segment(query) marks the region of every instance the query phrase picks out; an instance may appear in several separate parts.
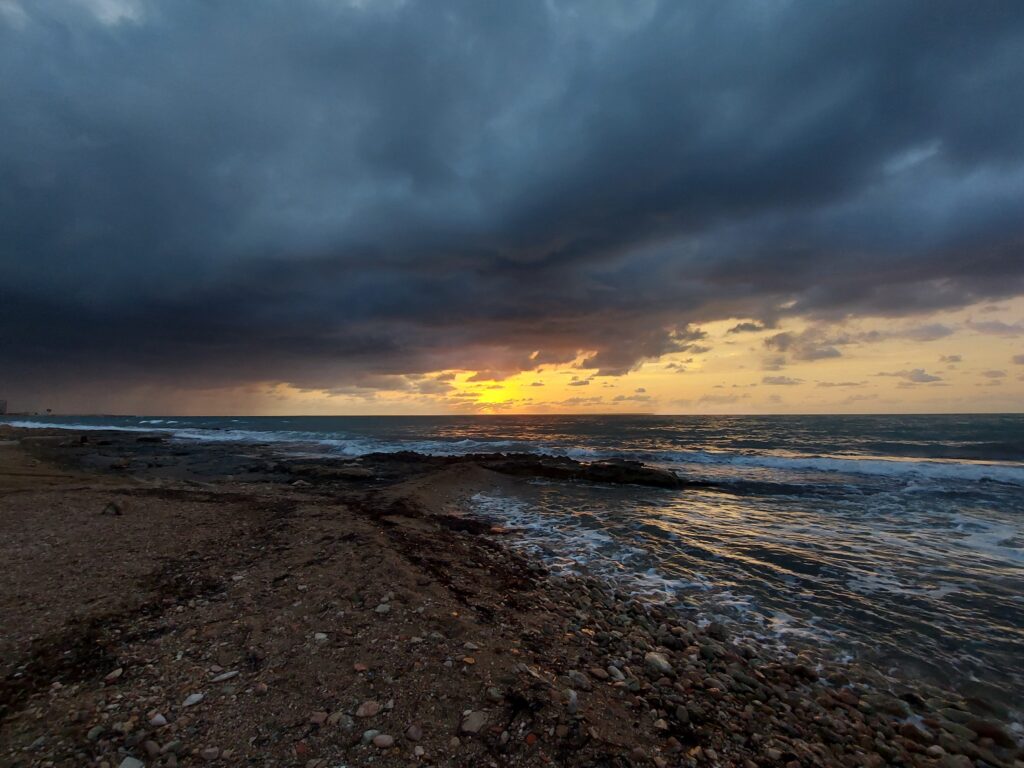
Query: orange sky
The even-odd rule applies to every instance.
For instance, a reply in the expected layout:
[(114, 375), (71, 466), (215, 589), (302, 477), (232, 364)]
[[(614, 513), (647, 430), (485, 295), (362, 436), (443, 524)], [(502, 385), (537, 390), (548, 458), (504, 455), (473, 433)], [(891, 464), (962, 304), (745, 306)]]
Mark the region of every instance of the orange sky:
[[(148, 387), (119, 392), (85, 391), (78, 401), (52, 402), (55, 412), (98, 411), (146, 414), (268, 414), (622, 413), (637, 412), (667, 414), (748, 413), (981, 412), (1014, 412), (1024, 410), (1024, 298), (896, 321), (869, 317), (832, 325), (811, 324), (798, 320), (782, 322), (776, 328), (750, 332), (729, 333), (743, 317), (700, 326), (707, 333), (694, 350), (647, 361), (623, 376), (597, 376), (594, 370), (570, 366), (542, 366), (497, 380), (477, 380), (473, 370), (438, 371), (424, 375), (394, 377), (391, 387), (337, 391), (297, 389), (286, 382), (258, 382), (232, 389), (182, 390)], [(780, 352), (778, 335), (786, 334), (792, 345)], [(588, 351), (582, 349), (576, 364), (585, 359)]]

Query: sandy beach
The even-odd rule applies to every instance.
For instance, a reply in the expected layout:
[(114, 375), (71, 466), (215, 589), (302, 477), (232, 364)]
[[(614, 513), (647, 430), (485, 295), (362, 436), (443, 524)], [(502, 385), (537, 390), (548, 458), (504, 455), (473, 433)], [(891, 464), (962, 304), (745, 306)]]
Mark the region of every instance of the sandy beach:
[(544, 476), (552, 482), (675, 483), (658, 470), (623, 464), (584, 464), (536, 457), (373, 455), (356, 460), (304, 459), (277, 454), (273, 446), (192, 443), (136, 433), (0, 429), (0, 660), (0, 764), (7, 766), (271, 765), (324, 766), (932, 766), (1024, 766), (1013, 731), (977, 702), (854, 667), (835, 667), (809, 649), (780, 657), (717, 624), (698, 626), (681, 611), (640, 601), (587, 578), (557, 578), (504, 543), (510, 533), (462, 513), (464, 500), (474, 493)]

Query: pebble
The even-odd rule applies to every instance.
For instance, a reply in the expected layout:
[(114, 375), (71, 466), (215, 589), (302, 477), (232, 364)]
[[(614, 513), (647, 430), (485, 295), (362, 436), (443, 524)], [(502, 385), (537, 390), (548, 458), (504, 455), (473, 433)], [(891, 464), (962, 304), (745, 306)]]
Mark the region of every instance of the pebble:
[(593, 684), (587, 675), (577, 670), (572, 670), (567, 673), (567, 676), (574, 686), (576, 688), (583, 691), (589, 691), (593, 689)]
[(364, 730), (361, 740), (363, 744), (368, 744), (372, 743), (373, 739), (380, 734), (380, 731), (375, 729), (369, 729), (365, 731)]
[(409, 726), (405, 733), (406, 738), (411, 741), (421, 741), (423, 734), (422, 730), (419, 725), (414, 724)]
[(316, 632), (313, 637), (314, 641), (318, 643), (323, 643), (327, 642), (328, 638), (328, 634), (321, 632)]
[(100, 725), (96, 725), (89, 730), (87, 734), (87, 739), (90, 741), (97, 741), (104, 732), (104, 726)]
[(311, 714), (309, 720), (310, 723), (321, 727), (328, 719), (329, 714), (325, 711), (316, 711)]
[(499, 703), (503, 701), (504, 697), (501, 690), (496, 687), (490, 687), (486, 689), (486, 696), (488, 700), (495, 703)]
[(253, 689), (254, 693), (261, 696), (266, 694), (268, 691), (268, 687), (266, 683), (261, 681), (256, 683)]
[(380, 703), (374, 700), (368, 700), (359, 705), (356, 711), (356, 716), (361, 718), (372, 717), (378, 714), (381, 708)]
[(662, 675), (671, 675), (674, 671), (673, 666), (663, 654), (651, 651), (646, 653), (644, 657), (644, 665), (646, 670)]
[(575, 715), (578, 711), (578, 695), (576, 691), (568, 688), (565, 693), (567, 701), (567, 710), (570, 715)]
[(187, 708), (195, 705), (201, 702), (206, 696), (202, 693), (193, 693), (188, 696), (183, 703), (182, 706)]
[(221, 673), (212, 678), (211, 682), (218, 683), (226, 681), (238, 676), (239, 672), (236, 670)]
[(390, 613), (391, 609), (390, 604), (386, 603), (381, 603), (374, 608), (374, 611), (378, 614), (382, 615)]
[(487, 713), (480, 711), (471, 711), (463, 718), (460, 729), (464, 733), (476, 734), (483, 728), (487, 721)]
[(215, 760), (220, 756), (220, 752), (219, 748), (215, 747), (208, 747), (201, 750), (200, 755), (203, 759), (207, 761), (211, 761)]
[(425, 750), (422, 746), (418, 745), (413, 750), (415, 757), (423, 757), (425, 754)]
[(373, 737), (372, 742), (376, 747), (384, 749), (389, 748), (394, 745), (394, 739), (392, 736), (385, 734), (380, 734)]
[(161, 713), (157, 713), (149, 720), (149, 724), (153, 727), (158, 728), (167, 725), (167, 720)]
[(133, 757), (125, 757), (119, 765), (119, 768), (145, 768), (145, 764), (141, 761)]

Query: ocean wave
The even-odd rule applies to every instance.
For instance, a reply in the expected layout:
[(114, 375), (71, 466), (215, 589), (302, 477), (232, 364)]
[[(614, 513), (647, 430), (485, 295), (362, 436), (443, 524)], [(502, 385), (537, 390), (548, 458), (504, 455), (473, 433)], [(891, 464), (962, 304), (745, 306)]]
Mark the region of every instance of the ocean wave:
[[(389, 440), (338, 433), (289, 430), (255, 430), (193, 426), (176, 426), (174, 420), (146, 419), (135, 425), (64, 423), (23, 420), (8, 420), (10, 426), (88, 431), (164, 432), (177, 439), (210, 442), (232, 442), (294, 444), (322, 450), (324, 455), (337, 455), (354, 458), (371, 453), (391, 453), (405, 451), (447, 456), (475, 453), (521, 452), (562, 456), (582, 461), (617, 459), (638, 460), (679, 471), (685, 469), (690, 473), (701, 473), (705, 469), (772, 470), (789, 473), (813, 473), (868, 475), (904, 479), (916, 490), (915, 481), (994, 482), (1012, 485), (1024, 485), (1024, 464), (1008, 462), (959, 461), (951, 459), (918, 460), (887, 456), (854, 456), (754, 454), (689, 450), (648, 450), (553, 444), (528, 440), (463, 438), (459, 439)], [(729, 483), (729, 477), (715, 477)]]

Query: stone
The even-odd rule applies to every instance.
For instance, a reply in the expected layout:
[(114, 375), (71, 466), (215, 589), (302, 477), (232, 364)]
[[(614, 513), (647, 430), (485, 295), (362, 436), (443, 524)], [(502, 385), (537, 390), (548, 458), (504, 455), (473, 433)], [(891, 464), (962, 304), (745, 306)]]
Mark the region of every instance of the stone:
[(316, 632), (313, 637), (314, 641), (318, 643), (326, 643), (328, 640), (328, 634), (321, 632)]
[(193, 693), (188, 696), (183, 703), (182, 706), (186, 708), (193, 706), (201, 702), (206, 696), (202, 693)]
[(374, 608), (374, 612), (378, 614), (383, 615), (390, 613), (391, 609), (390, 604), (386, 603), (381, 603)]
[(207, 761), (215, 761), (220, 755), (220, 750), (216, 747), (210, 747), (200, 750), (200, 756), (201, 758)]
[(327, 721), (329, 716), (326, 711), (317, 711), (310, 714), (309, 722), (314, 725), (321, 726)]
[(141, 761), (133, 757), (128, 756), (123, 759), (117, 768), (145, 768), (145, 764)]
[(378, 714), (381, 708), (380, 703), (374, 700), (368, 700), (360, 704), (355, 713), (357, 717), (363, 718), (372, 717)]
[(572, 670), (567, 673), (567, 676), (573, 684), (574, 687), (583, 691), (589, 691), (593, 689), (593, 684), (587, 675), (577, 670)]
[(362, 735), (361, 742), (364, 744), (368, 744), (372, 743), (373, 739), (380, 734), (380, 731), (375, 729), (369, 729), (364, 731)]
[(104, 678), (104, 682), (107, 684), (110, 684), (116, 681), (122, 676), (124, 671), (123, 667), (120, 667), (108, 673)]
[(253, 689), (255, 695), (259, 695), (260, 696), (265, 695), (268, 691), (268, 687), (266, 683), (261, 681), (256, 683)]
[(329, 716), (326, 723), (330, 726), (339, 726), (347, 730), (352, 730), (354, 727), (354, 720), (346, 713), (342, 711), (336, 711)]
[(422, 729), (418, 725), (414, 724), (409, 726), (405, 733), (406, 738), (411, 741), (419, 741), (422, 739), (423, 735)]
[(566, 692), (567, 710), (570, 715), (576, 715), (578, 711), (578, 695), (576, 691), (572, 689), (567, 689)]
[(488, 700), (494, 703), (499, 703), (504, 700), (504, 696), (499, 688), (495, 687), (490, 687), (486, 689), (486, 696)]
[(212, 678), (211, 682), (218, 683), (226, 681), (238, 676), (239, 672), (236, 670), (231, 671), (227, 671), (217, 675), (213, 678)]
[(122, 516), (122, 509), (118, 503), (112, 501), (105, 506), (101, 513), (102, 515), (115, 516)]
[(476, 734), (483, 728), (486, 723), (488, 718), (486, 713), (481, 711), (472, 711), (465, 716), (462, 721), (459, 729), (464, 733)]
[(149, 723), (152, 727), (157, 728), (167, 725), (167, 720), (161, 713), (157, 713), (150, 718)]
[(105, 729), (103, 725), (98, 725), (91, 727), (87, 734), (87, 740), (93, 742), (97, 741), (103, 733)]
[(151, 758), (158, 757), (161, 751), (160, 746), (157, 742), (150, 740), (145, 740), (142, 745), (148, 756)]
[(372, 739), (372, 743), (377, 747), (383, 749), (390, 748), (394, 743), (394, 739), (392, 736), (385, 734), (378, 734)]
[(644, 665), (646, 670), (661, 675), (672, 675), (674, 670), (671, 664), (663, 654), (651, 651), (646, 653), (644, 657)]
[(415, 757), (423, 757), (425, 754), (425, 749), (421, 746), (417, 745), (413, 750)]

